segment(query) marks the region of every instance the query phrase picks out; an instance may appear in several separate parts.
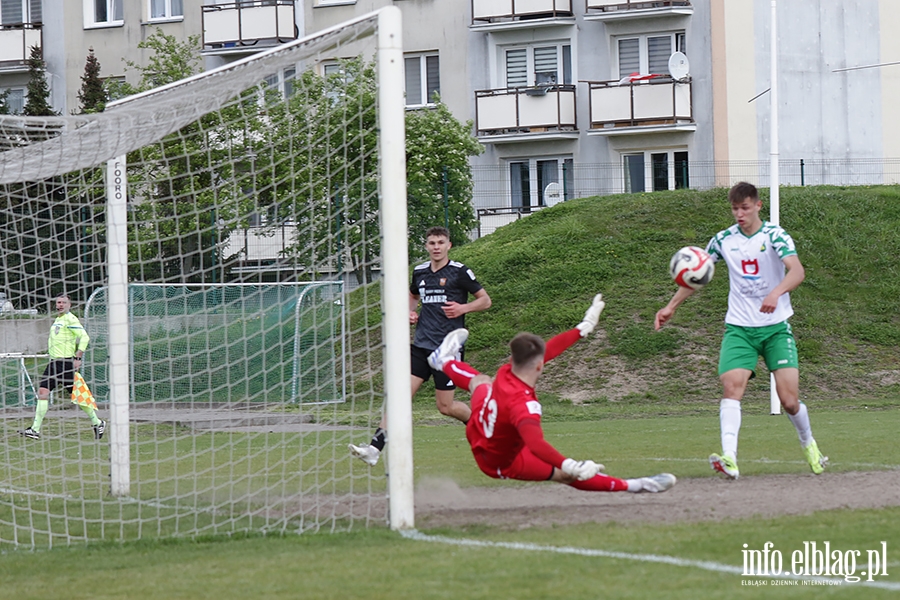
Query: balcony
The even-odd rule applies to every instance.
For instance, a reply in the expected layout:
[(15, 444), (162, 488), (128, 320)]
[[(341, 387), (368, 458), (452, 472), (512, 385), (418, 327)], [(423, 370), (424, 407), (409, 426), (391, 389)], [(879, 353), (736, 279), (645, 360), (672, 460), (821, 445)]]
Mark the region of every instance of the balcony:
[(476, 91), (476, 134), (481, 140), (495, 143), (558, 139), (577, 139), (576, 118), (575, 85), (553, 85)]
[(692, 114), (692, 84), (690, 79), (676, 81), (666, 75), (657, 78), (629, 83), (622, 83), (618, 81), (589, 82), (590, 126), (589, 135), (613, 136), (672, 131), (693, 131), (697, 129)]
[(32, 45), (42, 49), (42, 35), (41, 24), (17, 24), (0, 26), (0, 72), (8, 73), (13, 72), (25, 72), (29, 69), (27, 65)]
[(208, 55), (243, 54), (251, 53), (289, 41), (297, 39), (298, 33), (295, 23), (295, 4), (293, 0), (245, 0), (226, 4), (202, 5), (203, 37), (203, 53)]
[(585, 20), (612, 21), (621, 21), (655, 17), (678, 16), (689, 16), (694, 12), (690, 1), (684, 0), (586, 0), (586, 7)]
[(471, 29), (479, 31), (493, 31), (522, 28), (532, 28), (575, 23), (572, 7), (572, 0), (471, 0), (472, 12), (472, 22)]

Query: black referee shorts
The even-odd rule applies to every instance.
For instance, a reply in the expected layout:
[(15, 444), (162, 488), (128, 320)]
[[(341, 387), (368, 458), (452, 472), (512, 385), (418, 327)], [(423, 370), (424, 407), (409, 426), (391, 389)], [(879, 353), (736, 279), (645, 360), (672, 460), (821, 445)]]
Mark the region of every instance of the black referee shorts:
[(43, 372), (40, 384), (40, 388), (45, 388), (52, 391), (59, 385), (63, 387), (70, 393), (74, 382), (74, 368), (73, 359), (68, 358), (62, 359), (52, 359)]

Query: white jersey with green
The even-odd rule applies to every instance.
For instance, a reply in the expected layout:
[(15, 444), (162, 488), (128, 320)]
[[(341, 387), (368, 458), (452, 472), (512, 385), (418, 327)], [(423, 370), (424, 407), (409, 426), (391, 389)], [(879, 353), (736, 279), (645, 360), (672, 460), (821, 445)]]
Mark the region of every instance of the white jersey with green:
[(737, 224), (716, 234), (710, 241), (706, 249), (715, 262), (724, 261), (728, 267), (730, 283), (726, 323), (746, 327), (760, 327), (781, 323), (793, 315), (789, 294), (785, 293), (779, 297), (775, 311), (771, 313), (759, 312), (763, 300), (785, 277), (784, 257), (797, 254), (793, 239), (781, 227), (764, 221), (760, 229), (751, 236), (745, 235)]

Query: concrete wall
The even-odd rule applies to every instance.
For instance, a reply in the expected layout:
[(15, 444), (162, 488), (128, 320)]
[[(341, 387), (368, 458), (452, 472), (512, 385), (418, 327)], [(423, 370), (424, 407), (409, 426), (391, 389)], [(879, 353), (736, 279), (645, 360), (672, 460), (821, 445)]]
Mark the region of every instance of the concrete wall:
[(32, 319), (0, 319), (0, 353), (20, 353), (29, 354), (46, 352), (49, 332), (54, 319), (49, 317), (41, 317)]

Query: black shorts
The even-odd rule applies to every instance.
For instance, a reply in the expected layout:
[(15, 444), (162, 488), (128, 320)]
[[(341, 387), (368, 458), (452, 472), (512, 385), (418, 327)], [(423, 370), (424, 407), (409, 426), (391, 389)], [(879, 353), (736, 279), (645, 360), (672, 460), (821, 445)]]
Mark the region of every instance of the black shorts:
[[(427, 382), (433, 375), (436, 390), (455, 390), (456, 387), (447, 375), (440, 371), (436, 371), (431, 368), (427, 361), (428, 356), (434, 351), (415, 346), (411, 346), (411, 374)], [(463, 350), (461, 350), (458, 360), (462, 360)]]
[(40, 382), (40, 388), (45, 388), (51, 391), (60, 385), (70, 392), (74, 382), (74, 371), (73, 359), (52, 359), (45, 369)]

